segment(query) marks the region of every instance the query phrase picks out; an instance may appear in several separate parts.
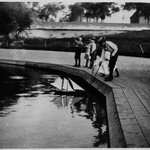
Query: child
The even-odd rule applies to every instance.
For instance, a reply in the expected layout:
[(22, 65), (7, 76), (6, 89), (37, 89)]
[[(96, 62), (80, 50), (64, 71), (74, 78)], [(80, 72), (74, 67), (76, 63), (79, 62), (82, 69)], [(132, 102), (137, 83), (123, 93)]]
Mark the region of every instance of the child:
[(86, 49), (84, 59), (85, 57), (86, 61), (85, 67), (89, 67), (89, 65), (88, 65), (90, 61), (91, 58), (90, 53), (90, 42), (89, 39), (85, 47)]

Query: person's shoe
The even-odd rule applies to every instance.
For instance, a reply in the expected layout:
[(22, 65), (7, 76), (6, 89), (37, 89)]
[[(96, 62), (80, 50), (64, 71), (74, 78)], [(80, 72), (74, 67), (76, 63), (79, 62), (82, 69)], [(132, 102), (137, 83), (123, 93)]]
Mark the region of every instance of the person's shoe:
[(77, 65), (72, 66), (75, 67), (77, 67)]
[(119, 77), (121, 75), (117, 74), (116, 73), (115, 77)]
[(105, 77), (105, 74), (100, 74), (101, 77)]
[(79, 67), (80, 67), (80, 65), (76, 66)]
[(105, 80), (107, 82), (108, 81), (112, 81), (113, 79), (113, 77), (112, 77), (108, 76), (110, 77), (105, 78), (104, 82)]

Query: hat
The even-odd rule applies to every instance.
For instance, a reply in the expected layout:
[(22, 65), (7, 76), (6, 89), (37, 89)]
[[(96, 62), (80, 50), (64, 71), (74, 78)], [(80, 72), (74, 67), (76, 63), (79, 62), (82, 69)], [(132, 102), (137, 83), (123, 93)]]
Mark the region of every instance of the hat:
[(105, 37), (101, 37), (96, 41), (99, 43), (104, 43), (106, 41)]
[(95, 37), (92, 37), (89, 39), (94, 40), (95, 40)]

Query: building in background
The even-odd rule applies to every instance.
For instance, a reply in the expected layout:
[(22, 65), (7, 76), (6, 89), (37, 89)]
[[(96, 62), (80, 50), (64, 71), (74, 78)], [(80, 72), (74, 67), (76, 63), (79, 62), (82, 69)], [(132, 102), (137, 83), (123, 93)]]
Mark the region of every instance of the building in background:
[(132, 23), (145, 24), (150, 24), (150, 21), (146, 18), (143, 16), (141, 16), (143, 15), (138, 13), (138, 12), (135, 12), (130, 18), (130, 22)]

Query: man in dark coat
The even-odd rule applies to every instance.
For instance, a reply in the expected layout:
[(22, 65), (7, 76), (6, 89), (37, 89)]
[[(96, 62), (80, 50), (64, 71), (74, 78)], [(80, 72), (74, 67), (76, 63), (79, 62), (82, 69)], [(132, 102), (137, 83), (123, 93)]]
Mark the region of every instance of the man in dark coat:
[(75, 58), (75, 63), (74, 67), (80, 67), (81, 63), (81, 54), (83, 45), (82, 38), (80, 37), (74, 40), (75, 42), (75, 53), (74, 60)]
[[(115, 67), (117, 59), (118, 59), (118, 48), (116, 44), (110, 41), (105, 41), (107, 40), (103, 37), (101, 37), (98, 41), (99, 44), (100, 42), (104, 49), (107, 49), (108, 52), (109, 50), (111, 54), (110, 57), (109, 66), (109, 70), (110, 72), (108, 77), (104, 79), (106, 80), (104, 81), (112, 81), (113, 79), (113, 71)], [(117, 68), (118, 75), (119, 77), (119, 73)]]

